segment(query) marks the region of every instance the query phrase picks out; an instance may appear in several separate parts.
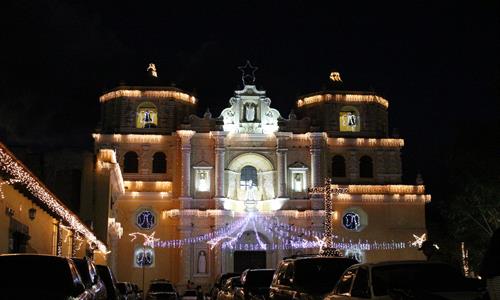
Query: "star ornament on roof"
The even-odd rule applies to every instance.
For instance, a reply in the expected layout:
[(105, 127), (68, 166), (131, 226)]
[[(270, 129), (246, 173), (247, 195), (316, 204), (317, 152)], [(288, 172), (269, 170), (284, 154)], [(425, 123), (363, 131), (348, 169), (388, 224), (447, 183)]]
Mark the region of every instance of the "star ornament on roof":
[(255, 82), (255, 71), (258, 70), (258, 67), (253, 67), (249, 60), (247, 60), (245, 65), (243, 66), (239, 66), (238, 68), (242, 73), (242, 81), (244, 85), (253, 85)]

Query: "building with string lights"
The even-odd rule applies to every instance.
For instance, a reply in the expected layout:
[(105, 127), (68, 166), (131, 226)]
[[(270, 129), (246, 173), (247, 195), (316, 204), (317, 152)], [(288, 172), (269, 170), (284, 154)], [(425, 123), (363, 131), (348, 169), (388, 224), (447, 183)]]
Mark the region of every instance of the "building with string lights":
[[(405, 140), (389, 135), (387, 100), (371, 92), (346, 91), (340, 88), (340, 74), (332, 73), (330, 77), (335, 88), (300, 97), (293, 111), (285, 117), (271, 105), (271, 99), (255, 85), (254, 68), (248, 63), (242, 70), (242, 87), (229, 97), (228, 106), (215, 117), (208, 111), (202, 116), (196, 116), (195, 109), (200, 100), (187, 92), (169, 86), (120, 86), (100, 96), (101, 121), (94, 135), (96, 160), (94, 166), (86, 169), (93, 176), (87, 183), (80, 214), (86, 219), (92, 219), (98, 236), (107, 241), (111, 252), (107, 259), (121, 281), (147, 282), (154, 278), (166, 278), (181, 285), (189, 280), (201, 285), (210, 285), (219, 273), (244, 270), (249, 267), (275, 267), (282, 257), (303, 253), (317, 253), (324, 244), (325, 207), (322, 194), (311, 193), (311, 188), (323, 186), (326, 178), (331, 178), (333, 187), (346, 191), (332, 197), (331, 223), (334, 247), (344, 254), (365, 262), (392, 259), (422, 259), (414, 241), (425, 233), (425, 203), (431, 201), (422, 182), (412, 185), (402, 185), (401, 151)], [(153, 77), (158, 76), (153, 64), (148, 69)]]

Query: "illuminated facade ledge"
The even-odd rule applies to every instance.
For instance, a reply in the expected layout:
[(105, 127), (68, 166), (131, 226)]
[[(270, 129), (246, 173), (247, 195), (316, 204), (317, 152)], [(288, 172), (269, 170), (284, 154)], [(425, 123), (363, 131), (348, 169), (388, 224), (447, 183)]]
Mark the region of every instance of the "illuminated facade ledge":
[(393, 204), (398, 203), (429, 203), (431, 200), (431, 195), (427, 194), (364, 194), (343, 194), (341, 195), (334, 196), (333, 201), (335, 207), (335, 202), (339, 203), (344, 202), (351, 202), (374, 203), (389, 203)]
[(331, 102), (350, 104), (354, 104), (375, 103), (380, 105), (387, 109), (389, 105), (388, 101), (381, 97), (376, 95), (362, 94), (321, 94), (309, 96), (302, 98), (297, 101), (297, 107), (301, 107), (316, 103)]
[(46, 207), (50, 210), (52, 214), (57, 216), (72, 230), (79, 233), (86, 239), (96, 244), (98, 249), (103, 253), (107, 253), (108, 251), (106, 246), (104, 243), (97, 239), (93, 232), (79, 219), (79, 217), (70, 210), (54, 195), (49, 191), (47, 187), (34, 176), (4, 145), (0, 143), (0, 169), (2, 173), (14, 180), (36, 199), (42, 203)]
[(332, 189), (341, 188), (347, 188), (347, 194), (351, 195), (356, 194), (387, 194), (392, 195), (397, 194), (401, 195), (410, 194), (421, 195), (425, 194), (425, 185), (338, 185), (332, 184)]
[(109, 92), (100, 96), (99, 101), (102, 103), (114, 99), (122, 97), (135, 98), (145, 98), (168, 99), (173, 99), (184, 102), (190, 104), (196, 104), (197, 100), (195, 97), (183, 92), (172, 90), (141, 90), (135, 89), (127, 90), (123, 90), (122, 89)]
[(153, 134), (102, 134), (94, 133), (92, 135), (96, 143), (104, 142), (123, 143), (143, 143), (156, 144), (160, 144), (168, 140), (168, 136)]
[(404, 146), (404, 139), (382, 138), (328, 138), (326, 143), (330, 146), (341, 147), (354, 147), (352, 146), (361, 147), (397, 147), (399, 148)]
[(172, 193), (172, 181), (124, 181), (124, 185), (127, 192), (151, 192), (168, 193)]

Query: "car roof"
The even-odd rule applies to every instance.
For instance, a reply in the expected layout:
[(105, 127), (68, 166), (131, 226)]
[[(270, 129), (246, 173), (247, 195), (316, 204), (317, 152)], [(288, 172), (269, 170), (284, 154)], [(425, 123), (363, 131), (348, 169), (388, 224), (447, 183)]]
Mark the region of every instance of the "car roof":
[(283, 261), (288, 261), (307, 260), (317, 260), (324, 259), (351, 260), (356, 260), (348, 257), (334, 256), (298, 256), (296, 257), (292, 257), (283, 259)]
[(447, 265), (446, 263), (442, 262), (436, 262), (438, 261), (431, 262), (423, 260), (399, 260), (397, 261), (386, 261), (370, 263), (362, 263), (353, 265), (349, 268), (364, 266), (371, 268), (381, 266), (406, 265), (411, 264), (443, 264)]

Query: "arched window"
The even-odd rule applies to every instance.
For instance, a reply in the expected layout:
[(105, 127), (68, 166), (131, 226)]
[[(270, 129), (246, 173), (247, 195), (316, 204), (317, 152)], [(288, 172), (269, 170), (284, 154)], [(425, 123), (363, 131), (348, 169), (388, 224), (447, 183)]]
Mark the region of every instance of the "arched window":
[(142, 209), (136, 216), (136, 225), (141, 229), (143, 229), (148, 230), (153, 228), (156, 224), (156, 215), (151, 211), (147, 209)]
[(372, 159), (368, 156), (362, 156), (360, 160), (360, 177), (363, 178), (372, 178), (373, 176), (373, 163)]
[(136, 126), (138, 128), (156, 128), (158, 124), (158, 120), (157, 109), (155, 105), (153, 103), (149, 102), (144, 102), (139, 105), (137, 109)]
[(138, 157), (137, 153), (133, 152), (134, 151), (130, 151), (126, 153), (124, 157), (124, 173), (138, 173)]
[(258, 185), (257, 178), (257, 171), (255, 167), (251, 166), (246, 166), (241, 169), (241, 175), (240, 179), (242, 188), (247, 187), (257, 186)]
[(351, 106), (345, 106), (341, 108), (339, 116), (339, 128), (341, 132), (358, 132), (361, 130), (360, 125), (361, 121), (359, 112), (355, 107)]
[(156, 152), (153, 156), (152, 169), (152, 173), (166, 173), (167, 166), (166, 155), (162, 152)]
[(346, 169), (345, 160), (343, 156), (339, 155), (335, 155), (332, 159), (332, 177), (346, 177)]

